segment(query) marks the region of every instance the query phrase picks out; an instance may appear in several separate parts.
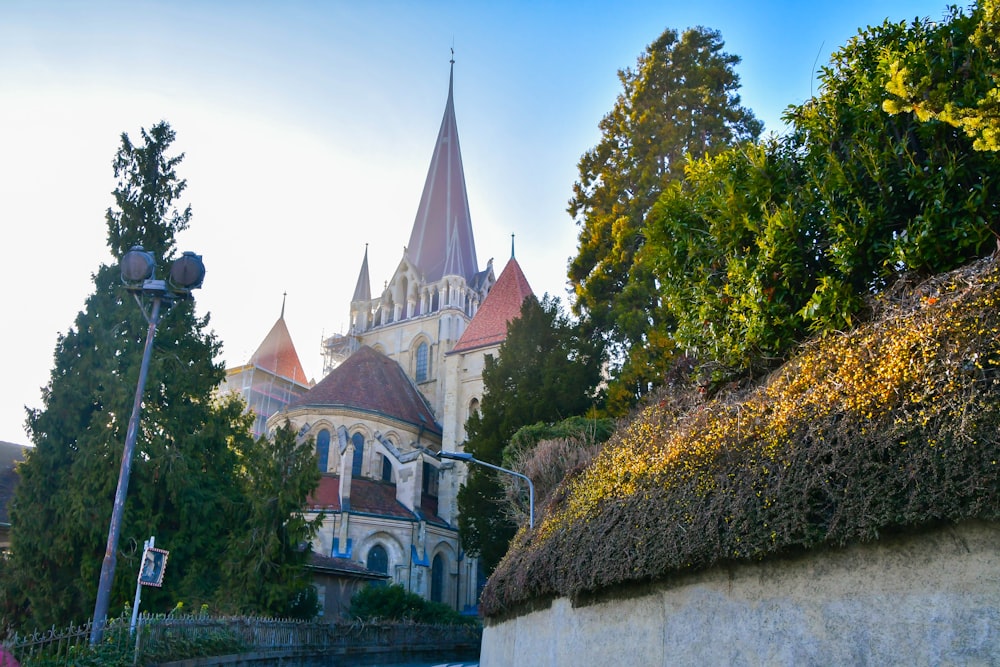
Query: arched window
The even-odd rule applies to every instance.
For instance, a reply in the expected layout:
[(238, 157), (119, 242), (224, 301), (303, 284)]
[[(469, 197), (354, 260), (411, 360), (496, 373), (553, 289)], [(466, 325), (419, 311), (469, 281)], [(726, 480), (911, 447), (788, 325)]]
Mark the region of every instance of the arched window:
[(444, 560), (440, 554), (436, 554), (433, 558), (431, 572), (431, 601), (440, 603), (444, 602), (444, 583), (445, 567)]
[(426, 342), (421, 342), (417, 348), (416, 353), (416, 368), (415, 377), (417, 382), (425, 382), (429, 377), (429, 348)]
[(478, 413), (479, 411), (480, 402), (477, 398), (473, 398), (469, 404), (469, 411), (468, 416), (472, 416), (474, 414)]
[(422, 492), (426, 495), (437, 497), (439, 489), (439, 479), (438, 470), (433, 466), (424, 461), (422, 473)]
[(318, 469), (323, 473), (327, 472), (328, 466), (329, 449), (331, 440), (331, 435), (330, 431), (326, 429), (322, 429), (317, 435), (316, 442), (316, 448), (318, 460)]
[(387, 482), (392, 482), (392, 465), (388, 457), (383, 455), (382, 458), (382, 481)]
[(378, 572), (382, 574), (389, 574), (388, 561), (388, 555), (386, 550), (381, 544), (375, 544), (369, 551), (367, 556), (366, 565), (367, 569), (374, 572)]
[(361, 432), (357, 432), (352, 435), (352, 442), (354, 446), (354, 456), (352, 464), (352, 476), (360, 477), (362, 474), (362, 466), (364, 451), (365, 440), (364, 436)]

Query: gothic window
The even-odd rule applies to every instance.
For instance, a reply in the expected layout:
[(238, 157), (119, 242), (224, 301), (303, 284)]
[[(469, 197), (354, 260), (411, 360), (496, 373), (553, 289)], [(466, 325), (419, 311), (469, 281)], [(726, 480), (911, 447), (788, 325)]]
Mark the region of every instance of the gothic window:
[(423, 469), (422, 490), (424, 495), (437, 497), (438, 493), (438, 472), (436, 468), (428, 463), (424, 462)]
[(383, 455), (382, 460), (382, 481), (387, 482), (392, 482), (392, 465), (388, 457)]
[(389, 574), (388, 561), (388, 555), (386, 550), (381, 544), (375, 544), (369, 551), (367, 556), (366, 565), (367, 569), (374, 572), (378, 572), (382, 574)]
[(431, 572), (431, 601), (440, 603), (444, 603), (444, 583), (445, 567), (444, 560), (440, 554), (436, 554), (433, 558)]
[(352, 464), (352, 476), (358, 477), (362, 476), (362, 465), (364, 453), (365, 438), (361, 432), (357, 432), (352, 435), (352, 442), (354, 446), (354, 456)]
[(316, 448), (318, 460), (318, 467), (321, 473), (327, 472), (328, 466), (329, 449), (331, 440), (331, 435), (330, 431), (326, 429), (322, 429), (317, 435), (316, 442)]
[(426, 342), (421, 342), (418, 347), (416, 353), (416, 370), (415, 377), (417, 382), (423, 382), (429, 379), (429, 348)]

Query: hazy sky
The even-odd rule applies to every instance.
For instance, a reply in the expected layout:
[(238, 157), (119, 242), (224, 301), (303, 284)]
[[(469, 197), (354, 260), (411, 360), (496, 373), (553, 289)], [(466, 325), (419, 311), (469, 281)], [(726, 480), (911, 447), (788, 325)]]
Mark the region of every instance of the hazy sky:
[(26, 443), (23, 406), (38, 407), (52, 364), (57, 335), (68, 330), (92, 290), (91, 275), (101, 263), (115, 263), (105, 244), (105, 216), (115, 184), (111, 164), (123, 131), (138, 141), (140, 129), (166, 119), (178, 134), (174, 149), (187, 155), (179, 168), (193, 212), (192, 226), (179, 237), (178, 248), (203, 254), (208, 276), (195, 301), (223, 342), (226, 365), (245, 363), (280, 314), (283, 292), (288, 292), (285, 318), (307, 373), (320, 380), (322, 336), (346, 330), (350, 298), (367, 242), (374, 294), (398, 265), (413, 221), (447, 95), (449, 48), (455, 51), (455, 102), (479, 265), (494, 256), (498, 274), (510, 252), (510, 234), (516, 234), (516, 256), (535, 292), (566, 296), (566, 264), (576, 247), (577, 229), (566, 211), (579, 157), (599, 140), (598, 123), (621, 91), (616, 71), (629, 66), (664, 29), (702, 25), (721, 30), (728, 52), (740, 55), (743, 100), (771, 130), (781, 132), (781, 112), (816, 92), (814, 72), (861, 27), (889, 19), (941, 18), (945, 1), (852, 0), (595, 2), (387, 2), (368, 0), (313, 2), (164, 1), (68, 2), (0, 0), (0, 292), (2, 371), (0, 378), (0, 440)]

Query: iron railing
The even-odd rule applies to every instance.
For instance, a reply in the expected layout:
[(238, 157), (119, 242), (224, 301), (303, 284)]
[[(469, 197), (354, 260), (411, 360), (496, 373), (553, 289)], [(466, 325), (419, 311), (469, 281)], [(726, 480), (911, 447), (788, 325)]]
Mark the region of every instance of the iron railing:
[(24, 667), (39, 665), (50, 667), (78, 664), (86, 656), (102, 655), (118, 664), (146, 664), (186, 658), (227, 655), (251, 652), (264, 653), (292, 650), (319, 654), (390, 649), (416, 651), (478, 646), (481, 640), (481, 627), (459, 625), (427, 625), (404, 622), (343, 622), (337, 623), (249, 617), (212, 617), (205, 615), (159, 615), (141, 614), (134, 632), (130, 632), (128, 618), (114, 619), (107, 624), (101, 644), (96, 647), (89, 646), (91, 623), (24, 635), (14, 634), (2, 643), (4, 648), (15, 656)]

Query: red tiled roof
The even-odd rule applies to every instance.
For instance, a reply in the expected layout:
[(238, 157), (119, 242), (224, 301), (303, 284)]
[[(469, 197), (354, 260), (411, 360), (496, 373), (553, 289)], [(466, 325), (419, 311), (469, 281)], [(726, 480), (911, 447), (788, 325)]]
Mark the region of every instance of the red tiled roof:
[(506, 337), (508, 323), (519, 316), (524, 299), (533, 293), (517, 261), (512, 257), (508, 262), (491, 290), (451, 352), (454, 353), (501, 343)]
[[(351, 482), (350, 512), (407, 520), (417, 520), (417, 516), (396, 499), (396, 488), (394, 484), (354, 476)], [(307, 508), (314, 510), (322, 510), (341, 511), (339, 495), (339, 475), (323, 474), (317, 489), (307, 500)], [(436, 502), (422, 502), (421, 507), (425, 519), (430, 522), (446, 525), (436, 514)]]
[(289, 404), (288, 409), (302, 406), (345, 407), (381, 414), (419, 427), (423, 426), (427, 432), (440, 435), (442, 431), (422, 394), (416, 388), (397, 362), (368, 346), (362, 346), (322, 380), (300, 397)]
[(303, 385), (309, 384), (292, 341), (283, 317), (279, 318), (251, 358), (250, 363), (281, 377), (286, 378)]

